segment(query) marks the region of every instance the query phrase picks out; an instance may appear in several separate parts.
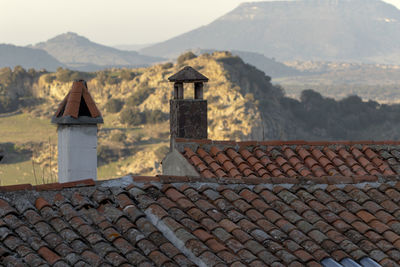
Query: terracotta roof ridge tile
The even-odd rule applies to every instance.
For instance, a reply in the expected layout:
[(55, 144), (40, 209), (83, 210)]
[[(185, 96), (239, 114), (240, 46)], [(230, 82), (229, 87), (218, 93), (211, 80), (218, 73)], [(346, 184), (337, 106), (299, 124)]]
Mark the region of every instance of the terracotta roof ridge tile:
[[(253, 175), (253, 177), (243, 177), (238, 174), (231, 176), (226, 173), (220, 165), (218, 169), (224, 172), (224, 177), (214, 177), (212, 178), (202, 177), (161, 175), (153, 176), (132, 176), (131, 181), (128, 185), (117, 183), (114, 185), (128, 189), (136, 184), (140, 184), (143, 188), (144, 184), (151, 187), (158, 187), (172, 183), (190, 183), (221, 184), (246, 184), (250, 185), (265, 184), (285, 184), (294, 185), (298, 184), (302, 185), (323, 184), (329, 185), (375, 183), (396, 182), (400, 184), (400, 175), (394, 174), (390, 172), (391, 175), (362, 175), (352, 174), (351, 176), (345, 175), (338, 175), (334, 176), (324, 175), (320, 177), (316, 177), (312, 174), (304, 176), (300, 175), (293, 177), (276, 176), (272, 175), (267, 178), (265, 178), (260, 175)], [(39, 191), (61, 191), (65, 189), (72, 188), (98, 186), (102, 186), (102, 184), (113, 185), (113, 181), (118, 182), (120, 178), (110, 180), (96, 181), (90, 179), (66, 183), (60, 183), (46, 184), (34, 186), (27, 184), (22, 185), (0, 186), (0, 195), (10, 192)], [(233, 165), (229, 165), (228, 170), (239, 170), (242, 166), (238, 169)]]
[(90, 117), (94, 118), (101, 117), (101, 114), (87, 88), (86, 82), (82, 80), (78, 81), (74, 81), (72, 85), (71, 89), (63, 100), (60, 104), (54, 116), (56, 118), (66, 116), (70, 116), (76, 119), (79, 117), (80, 108), (81, 104), (81, 101), (84, 101), (90, 113)]
[(0, 192), (5, 192), (26, 191), (46, 191), (61, 190), (67, 188), (73, 188), (89, 186), (95, 186), (96, 184), (95, 180), (89, 179), (84, 179), (86, 180), (81, 180), (72, 182), (62, 183), (52, 183), (35, 185), (27, 184), (20, 184), (12, 185), (0, 186)]
[(208, 144), (223, 145), (240, 147), (259, 146), (289, 146), (298, 145), (319, 146), (323, 146), (340, 145), (344, 146), (367, 145), (389, 145), (400, 146), (400, 141), (390, 140), (375, 141), (373, 140), (345, 141), (316, 141), (294, 140), (280, 140), (258, 141), (244, 141), (222, 140), (198, 139), (193, 139), (177, 138), (176, 141), (178, 143)]

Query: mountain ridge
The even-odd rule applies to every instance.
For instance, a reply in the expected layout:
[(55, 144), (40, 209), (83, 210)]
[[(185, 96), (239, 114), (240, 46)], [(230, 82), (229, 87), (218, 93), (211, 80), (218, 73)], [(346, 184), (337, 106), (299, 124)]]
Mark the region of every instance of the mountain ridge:
[(175, 54), (184, 50), (198, 48), (202, 49), (233, 50), (240, 50), (261, 53), (269, 57), (274, 57), (281, 61), (288, 60), (333, 60), (379, 63), (393, 63), (400, 59), (400, 10), (391, 5), (378, 0), (312, 0), (310, 1), (284, 1), (243, 3), (233, 10), (207, 25), (177, 36), (168, 40), (140, 50), (144, 54), (161, 55), (165, 56)]
[(106, 67), (134, 67), (143, 66), (164, 60), (162, 58), (150, 56), (142, 55), (135, 51), (125, 51), (93, 42), (87, 38), (71, 32), (67, 32), (56, 36), (50, 39), (45, 42), (41, 42), (32, 46), (33, 48), (42, 49), (60, 61), (71, 67), (81, 69), (88, 66), (103, 68)]
[(38, 69), (45, 69), (53, 71), (60, 67), (64, 67), (65, 65), (49, 54), (45, 51), (38, 49), (33, 48), (16, 46), (12, 44), (0, 44), (0, 68), (5, 67), (10, 67), (12, 68), (19, 65), (27, 69), (31, 68)]

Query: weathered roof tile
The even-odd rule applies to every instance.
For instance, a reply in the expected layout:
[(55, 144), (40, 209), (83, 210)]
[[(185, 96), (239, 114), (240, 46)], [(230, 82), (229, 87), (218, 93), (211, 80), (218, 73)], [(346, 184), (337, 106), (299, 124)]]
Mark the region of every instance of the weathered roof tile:
[[(399, 189), (396, 183), (369, 182), (360, 184), (321, 186), (302, 183), (287, 185), (261, 184), (255, 187), (242, 182), (228, 185), (217, 181), (213, 184), (208, 181), (202, 187), (190, 182), (174, 184), (172, 179), (161, 184), (150, 187), (136, 183), (126, 188), (79, 191), (74, 188), (63, 189), (51, 195), (56, 196), (56, 201), (37, 192), (27, 199), (32, 205), (36, 202), (38, 210), (28, 203), (15, 203), (7, 197), (7, 193), (0, 193), (6, 211), (0, 215), (0, 238), (5, 250), (12, 252), (21, 263), (86, 264), (124, 265), (129, 264), (137, 266), (149, 264), (170, 266), (193, 265), (201, 261), (208, 264), (259, 265), (273, 266), (279, 264), (287, 266), (317, 265), (327, 256), (339, 261), (347, 257), (357, 261), (366, 256), (370, 257), (381, 264), (399, 261), (400, 255)], [(308, 154), (303, 151), (303, 157), (321, 159), (326, 157), (312, 151)], [(343, 156), (361, 158), (358, 152), (342, 152)], [(228, 149), (216, 152), (220, 154), (230, 151), (227, 157), (239, 156)], [(190, 257), (185, 256), (188, 250), (192, 253)], [(115, 197), (110, 197), (111, 191), (116, 193)], [(18, 194), (30, 194), (26, 191)]]
[(67, 121), (60, 120), (64, 117), (71, 117), (75, 120), (82, 116), (93, 118), (101, 118), (101, 120), (93, 121), (96, 123), (102, 123), (102, 121), (101, 114), (91, 96), (88, 91), (87, 85), (85, 81), (81, 80), (78, 81), (74, 81), (71, 89), (64, 99), (60, 104), (53, 118), (53, 122), (62, 124), (67, 123), (76, 123), (80, 121)]

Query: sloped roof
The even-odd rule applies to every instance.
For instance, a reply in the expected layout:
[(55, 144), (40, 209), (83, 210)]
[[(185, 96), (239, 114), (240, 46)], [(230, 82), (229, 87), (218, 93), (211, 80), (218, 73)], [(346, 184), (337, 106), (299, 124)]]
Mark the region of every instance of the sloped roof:
[(302, 176), (321, 178), (333, 176), (353, 177), (373, 175), (380, 175), (387, 176), (400, 174), (400, 142), (375, 142), (371, 141), (359, 142), (322, 142), (288, 141), (240, 142), (201, 140), (177, 139), (176, 144), (178, 149), (184, 156), (196, 169), (201, 176), (210, 178), (215, 177), (283, 177), (294, 178)]
[(350, 181), (330, 181), (324, 184), (311, 179), (297, 180), (278, 177), (265, 184), (265, 178), (229, 178), (217, 179), (160, 176), (156, 177), (131, 177), (94, 183), (90, 180), (66, 184), (43, 185), (35, 187), (27, 185), (0, 187), (0, 264), (18, 266), (17, 264), (65, 266), (69, 265), (84, 266), (189, 266), (319, 266), (326, 261), (342, 262), (350, 259), (355, 261), (372, 260), (383, 266), (398, 266), (400, 262), (400, 177), (365, 177), (357, 183)]
[[(69, 121), (74, 122), (80, 122), (78, 121), (86, 122), (101, 123), (103, 122), (101, 114), (96, 105), (88, 90), (86, 82), (82, 80), (73, 82), (71, 89), (64, 99), (60, 104), (53, 118), (53, 123), (68, 124)], [(67, 119), (70, 118), (70, 120)]]
[(208, 82), (209, 79), (202, 74), (197, 71), (191, 67), (189, 66), (187, 66), (185, 67), (175, 74), (169, 77), (168, 80), (171, 82), (181, 82), (185, 83), (192, 82)]

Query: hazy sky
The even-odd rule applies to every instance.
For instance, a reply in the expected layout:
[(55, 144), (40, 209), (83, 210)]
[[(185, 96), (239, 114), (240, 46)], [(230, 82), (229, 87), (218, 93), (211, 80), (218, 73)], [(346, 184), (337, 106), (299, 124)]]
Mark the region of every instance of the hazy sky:
[[(107, 45), (152, 43), (162, 41), (200, 26), (205, 25), (233, 9), (242, 2), (248, 2), (243, 0), (0, 0), (0, 43), (10, 43), (18, 45), (27, 45), (47, 40), (61, 33), (71, 31), (87, 37), (93, 41)], [(400, 0), (385, 0), (385, 2), (392, 3), (400, 9)]]

